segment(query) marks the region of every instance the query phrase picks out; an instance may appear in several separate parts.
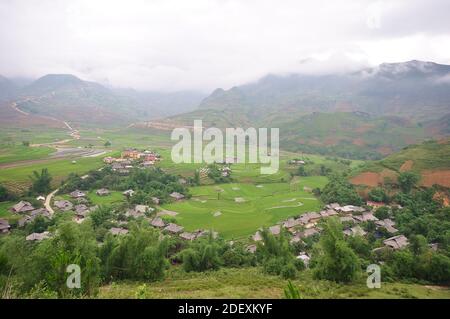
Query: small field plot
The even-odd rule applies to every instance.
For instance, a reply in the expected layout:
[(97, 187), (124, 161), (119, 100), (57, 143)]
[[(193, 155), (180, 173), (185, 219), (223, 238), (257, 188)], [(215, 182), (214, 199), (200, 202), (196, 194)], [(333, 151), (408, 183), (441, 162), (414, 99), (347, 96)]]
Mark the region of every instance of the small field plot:
[(75, 173), (82, 174), (90, 170), (98, 168), (103, 166), (102, 156), (97, 157), (83, 158), (76, 159), (74, 164), (71, 159), (57, 160), (49, 160), (48, 162), (29, 165), (2, 169), (0, 171), (0, 182), (6, 186), (13, 185), (17, 187), (30, 184), (30, 180), (29, 176), (31, 176), (33, 171), (40, 171), (44, 168), (48, 169), (53, 178), (52, 182), (53, 186), (58, 186), (61, 180), (68, 176), (71, 173)]
[(100, 196), (96, 194), (96, 191), (91, 191), (87, 194), (91, 202), (95, 205), (110, 205), (122, 202), (125, 200), (124, 196), (121, 192), (117, 191), (111, 191), (110, 195), (104, 196)]
[[(289, 183), (277, 183), (255, 184), (234, 183), (206, 186), (194, 187), (190, 189), (193, 198), (189, 200), (164, 205), (165, 209), (175, 211), (179, 213), (176, 217), (177, 222), (190, 231), (197, 229), (212, 229), (218, 232), (227, 239), (236, 238), (242, 238), (253, 234), (258, 228), (271, 226), (288, 217), (299, 215), (305, 212), (320, 210), (321, 202), (309, 192), (300, 189), (294, 188)], [(310, 184), (314, 182), (314, 177), (310, 177)], [(320, 180), (314, 183), (318, 184), (324, 183)]]
[(21, 145), (15, 145), (11, 146), (4, 145), (0, 147), (0, 165), (3, 164), (15, 162), (19, 161), (39, 159), (45, 158), (55, 151), (53, 148), (47, 147), (29, 147)]

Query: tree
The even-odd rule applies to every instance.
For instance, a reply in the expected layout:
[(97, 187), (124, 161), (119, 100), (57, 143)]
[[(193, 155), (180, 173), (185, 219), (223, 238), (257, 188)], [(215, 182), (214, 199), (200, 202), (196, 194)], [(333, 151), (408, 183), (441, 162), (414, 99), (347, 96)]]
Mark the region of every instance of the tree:
[(326, 203), (338, 202), (339, 204), (344, 205), (350, 204), (355, 205), (362, 205), (363, 201), (354, 188), (353, 185), (348, 182), (344, 176), (338, 175), (336, 174), (329, 177), (329, 182), (323, 189), (321, 195), (322, 200)]
[(7, 189), (7, 188), (0, 184), (0, 202), (2, 201), (6, 201), (10, 199), (10, 195)]
[(307, 176), (307, 173), (304, 166), (302, 165), (298, 167), (298, 172), (296, 173), (300, 176)]
[(104, 144), (105, 147), (107, 147), (111, 146), (111, 142), (110, 141), (106, 141)]
[(389, 218), (389, 213), (390, 211), (388, 207), (384, 206), (377, 208), (374, 214), (374, 216), (381, 220)]
[[(25, 271), (30, 273), (30, 277), (35, 286), (43, 280), (46, 286), (53, 291), (57, 292), (58, 296), (62, 298), (66, 298), (70, 296), (91, 296), (96, 294), (100, 281), (100, 264), (97, 254), (97, 245), (91, 225), (88, 222), (80, 226), (72, 222), (67, 222), (60, 225), (52, 238), (45, 240), (38, 244), (31, 254), (30, 261)], [(80, 266), (81, 272), (81, 288), (69, 289), (66, 284), (68, 276), (67, 267), (72, 264)]]
[(196, 242), (192, 243), (191, 247), (183, 251), (181, 255), (183, 263), (184, 270), (188, 272), (192, 271), (196, 271), (198, 272), (213, 269), (217, 269), (221, 266), (222, 262), (219, 254), (220, 248), (219, 243), (214, 240), (212, 233), (205, 239), (197, 240)]
[(26, 147), (29, 147), (30, 146), (30, 142), (28, 141), (22, 141), (22, 145)]
[(410, 248), (412, 252), (416, 255), (419, 255), (423, 253), (428, 249), (427, 244), (427, 239), (422, 235), (411, 235), (409, 239), (410, 244)]
[(383, 202), (387, 203), (389, 199), (386, 193), (382, 188), (378, 187), (370, 190), (368, 194), (370, 200), (378, 202)]
[(354, 280), (359, 272), (360, 268), (359, 258), (344, 239), (342, 230), (342, 226), (340, 222), (337, 218), (330, 218), (325, 225), (323, 233), (317, 246), (317, 256), (315, 261), (314, 276), (319, 279), (324, 279), (339, 282), (350, 282)]
[(412, 172), (401, 172), (398, 177), (398, 181), (400, 189), (405, 193), (410, 193), (413, 188), (419, 180), (420, 176)]
[(33, 175), (29, 178), (32, 180), (32, 185), (30, 189), (31, 192), (35, 194), (45, 194), (51, 191), (51, 184), (52, 178), (47, 168), (43, 168), (40, 173), (36, 171), (33, 171)]
[(193, 181), (195, 185), (200, 185), (200, 174), (198, 170), (196, 170), (194, 174), (194, 178)]

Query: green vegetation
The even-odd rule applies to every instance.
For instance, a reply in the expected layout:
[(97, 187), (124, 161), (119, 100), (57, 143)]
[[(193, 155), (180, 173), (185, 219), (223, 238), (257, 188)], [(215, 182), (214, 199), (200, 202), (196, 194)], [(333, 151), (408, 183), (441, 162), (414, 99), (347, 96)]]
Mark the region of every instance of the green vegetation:
[(332, 203), (336, 202), (342, 205), (350, 205), (348, 204), (357, 205), (362, 205), (362, 200), (354, 188), (352, 184), (347, 181), (346, 177), (338, 175), (334, 175), (330, 177), (330, 182), (322, 189), (321, 196), (322, 200), (326, 203)]
[[(284, 290), (288, 283), (277, 276), (266, 274), (260, 267), (230, 268), (223, 268), (218, 270), (201, 272), (184, 272), (182, 267), (174, 267), (169, 270), (165, 279), (145, 286), (143, 290), (143, 298), (169, 298), (180, 299), (203, 298), (254, 298), (258, 299), (273, 298), (285, 298)], [(291, 280), (294, 287), (298, 289), (302, 298), (379, 298), (396, 299), (405, 298), (446, 299), (450, 298), (450, 291), (447, 287), (427, 286), (415, 284), (383, 282), (380, 289), (368, 289), (364, 280), (350, 284), (342, 284), (314, 279), (310, 270), (299, 272), (297, 279)], [(137, 298), (138, 288), (143, 287), (142, 283), (131, 282), (114, 282), (100, 288), (98, 298)]]
[(47, 157), (56, 150), (52, 148), (48, 147), (30, 147), (27, 145), (11, 145), (13, 146), (5, 145), (0, 145), (0, 164), (14, 163), (15, 162), (29, 160), (42, 159)]
[(345, 240), (342, 230), (342, 226), (338, 219), (330, 218), (325, 225), (323, 233), (321, 236), (313, 262), (315, 262), (314, 274), (316, 278), (339, 282), (351, 282), (356, 279), (360, 270), (360, 266), (358, 258), (356, 254)]
[(33, 171), (33, 175), (30, 177), (32, 181), (32, 184), (30, 188), (30, 193), (35, 194), (46, 194), (50, 192), (51, 188), (51, 184), (52, 178), (50, 174), (49, 173), (47, 168), (43, 168), (40, 173), (36, 171)]
[[(254, 233), (258, 228), (270, 226), (283, 219), (309, 211), (317, 211), (320, 207), (320, 202), (310, 193), (304, 191), (302, 187), (324, 187), (327, 178), (319, 177), (305, 177), (295, 184), (280, 183), (262, 184), (256, 185), (252, 184), (234, 183), (195, 187), (190, 188), (192, 199), (163, 205), (164, 209), (177, 212), (176, 221), (190, 231), (200, 228), (207, 229), (213, 229), (226, 238), (242, 238)], [(218, 211), (222, 214), (214, 216)]]

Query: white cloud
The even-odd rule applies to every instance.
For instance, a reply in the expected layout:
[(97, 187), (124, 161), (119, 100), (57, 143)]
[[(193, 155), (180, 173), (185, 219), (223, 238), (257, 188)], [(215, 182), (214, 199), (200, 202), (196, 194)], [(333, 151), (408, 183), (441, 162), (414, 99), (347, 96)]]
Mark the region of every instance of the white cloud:
[(115, 86), (162, 90), (196, 89), (208, 91), (218, 87), (226, 88), (256, 79), (268, 73), (287, 73), (296, 72), (319, 73), (352, 70), (363, 65), (414, 59), (434, 60), (438, 62), (450, 62), (444, 53), (448, 51), (448, 38), (443, 32), (450, 26), (450, 22), (442, 21), (443, 14), (441, 9), (447, 6), (443, 0), (424, 1), (414, 0), (352, 0), (336, 1), (216, 0), (155, 0), (151, 1), (137, 0), (120, 1), (116, 0), (5, 0), (0, 3), (0, 74), (7, 76), (24, 76), (37, 77), (47, 73), (72, 73), (86, 79), (108, 83)]

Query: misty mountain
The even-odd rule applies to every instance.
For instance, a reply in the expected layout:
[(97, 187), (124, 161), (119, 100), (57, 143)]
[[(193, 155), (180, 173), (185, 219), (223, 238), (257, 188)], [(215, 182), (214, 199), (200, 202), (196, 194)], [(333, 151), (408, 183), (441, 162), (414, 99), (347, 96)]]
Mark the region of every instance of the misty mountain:
[(18, 87), (14, 82), (7, 78), (0, 75), (0, 101), (6, 101), (13, 98), (17, 93), (18, 89)]
[(82, 125), (127, 125), (137, 120), (158, 118), (192, 110), (201, 100), (203, 96), (194, 92), (167, 93), (139, 92), (132, 90), (119, 90), (107, 88), (97, 83), (82, 80), (71, 74), (50, 74), (42, 77), (20, 89), (16, 99), (17, 105), (21, 110), (33, 114), (44, 115)]
[(431, 137), (441, 137), (449, 135), (450, 97), (450, 66), (430, 62), (410, 61), (403, 63), (391, 63), (349, 74), (311, 75), (293, 74), (285, 76), (269, 75), (256, 82), (232, 88), (228, 90), (217, 89), (200, 104), (199, 109), (189, 113), (173, 116), (156, 123), (149, 122), (142, 125), (163, 128), (170, 128), (182, 125), (191, 126), (194, 119), (202, 119), (205, 126), (225, 127), (280, 127), (280, 142), (282, 147), (289, 150), (329, 154), (337, 154), (344, 157), (374, 159), (387, 155), (408, 144), (418, 142)]
[(367, 69), (350, 74), (312, 75), (293, 74), (285, 76), (269, 75), (256, 82), (236, 87), (229, 90), (217, 89), (199, 105), (201, 109), (232, 109), (241, 110), (247, 116), (264, 122), (265, 117), (282, 116), (287, 112), (291, 115), (301, 115), (313, 112), (360, 111), (376, 115), (393, 115), (423, 120), (436, 119), (445, 114), (450, 113), (450, 66), (437, 64), (432, 62), (411, 61), (403, 63), (385, 63), (375, 68)]

